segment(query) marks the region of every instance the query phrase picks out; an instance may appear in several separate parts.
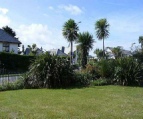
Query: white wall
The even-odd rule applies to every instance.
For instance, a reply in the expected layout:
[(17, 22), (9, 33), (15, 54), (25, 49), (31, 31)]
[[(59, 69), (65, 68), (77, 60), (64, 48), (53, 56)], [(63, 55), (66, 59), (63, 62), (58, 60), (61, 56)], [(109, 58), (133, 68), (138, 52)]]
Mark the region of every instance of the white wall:
[[(15, 54), (18, 54), (18, 44), (14, 44), (10, 43), (9, 46), (10, 50), (9, 48), (9, 52), (11, 52), (13, 50)], [(0, 43), (0, 52), (4, 51), (3, 50), (3, 43)]]
[(0, 53), (2, 51), (3, 47), (2, 43), (0, 43)]
[(10, 52), (13, 51), (14, 51), (15, 54), (18, 54), (18, 44), (11, 44), (10, 42)]

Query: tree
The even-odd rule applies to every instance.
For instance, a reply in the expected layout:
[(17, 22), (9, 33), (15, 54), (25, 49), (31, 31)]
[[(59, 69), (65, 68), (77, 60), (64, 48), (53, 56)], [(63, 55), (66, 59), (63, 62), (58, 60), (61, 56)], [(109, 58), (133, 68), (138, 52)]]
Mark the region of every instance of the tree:
[(118, 47), (115, 47), (111, 48), (113, 47), (108, 47), (112, 52), (114, 55), (115, 59), (122, 57), (122, 47), (120, 46), (116, 46)]
[(143, 36), (140, 36), (139, 38), (139, 42), (141, 45), (142, 50), (143, 48)]
[(3, 30), (13, 37), (17, 38), (16, 37), (16, 32), (11, 28), (8, 26), (4, 26), (6, 27), (2, 27)]
[(103, 57), (103, 50), (101, 49), (95, 49), (94, 54), (96, 54), (97, 58), (100, 59)]
[(79, 44), (80, 49), (82, 53), (81, 57), (82, 55), (82, 67), (85, 68), (85, 66), (87, 63), (87, 59), (89, 52), (89, 50), (93, 48), (93, 46), (94, 40), (92, 35), (88, 32), (82, 32), (84, 33), (79, 33), (78, 38), (77, 44), (78, 42)]
[(35, 56), (37, 52), (37, 45), (36, 44), (32, 44), (32, 46), (29, 45), (27, 46), (30, 50), (30, 55), (34, 55)]
[(64, 23), (63, 30), (62, 29), (63, 35), (67, 40), (67, 41), (71, 43), (70, 59), (70, 61), (71, 65), (72, 64), (73, 54), (73, 42), (77, 40), (78, 33), (77, 35), (77, 33), (79, 29), (77, 23), (74, 23), (76, 22), (72, 19), (69, 19), (68, 21)]
[(22, 51), (24, 54), (25, 49), (23, 44), (22, 47)]
[(110, 26), (107, 21), (106, 19), (102, 19), (98, 20), (95, 24), (96, 35), (99, 40), (103, 40), (103, 58), (105, 54), (104, 45), (104, 39), (107, 38), (108, 38), (109, 34), (109, 26)]
[(81, 65), (81, 61), (82, 59), (81, 54), (81, 50), (79, 45), (76, 46), (77, 58), (77, 62), (80, 67)]

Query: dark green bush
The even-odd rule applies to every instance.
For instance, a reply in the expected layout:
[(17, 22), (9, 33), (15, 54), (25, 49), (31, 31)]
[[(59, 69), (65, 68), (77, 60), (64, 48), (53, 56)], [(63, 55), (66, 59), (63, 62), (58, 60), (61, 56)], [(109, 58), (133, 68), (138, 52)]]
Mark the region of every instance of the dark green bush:
[(63, 58), (55, 56), (51, 56), (51, 55), (47, 53), (42, 55), (41, 55), (37, 57), (35, 61), (31, 64), (27, 77), (25, 79), (25, 87), (28, 88), (44, 88), (42, 87), (51, 88), (60, 88), (67, 87), (71, 86), (73, 77), (73, 70), (71, 66), (70, 65), (70, 61), (65, 58)]
[(36, 58), (33, 56), (26, 56), (15, 54), (1, 52), (0, 55), (0, 67), (3, 68), (4, 68), (11, 71), (27, 71), (29, 66), (30, 66), (31, 62)]
[(102, 59), (96, 63), (96, 68), (97, 66), (96, 71), (100, 77), (105, 78), (113, 78), (114, 71), (116, 64), (115, 60), (113, 59), (108, 60), (104, 59)]
[(74, 64), (73, 66), (72, 64), (72, 68), (75, 70), (78, 70), (79, 69), (79, 65), (78, 64)]
[(139, 52), (140, 51), (135, 51), (137, 52), (133, 54), (133, 57), (141, 63), (143, 63), (143, 51)]
[(124, 58), (120, 58), (116, 60), (117, 66), (115, 69), (114, 76), (115, 82), (117, 82), (117, 84), (124, 85), (136, 85), (140, 84), (141, 81), (142, 83), (143, 77), (143, 69), (142, 64), (141, 64), (134, 59), (130, 57), (126, 57)]
[(111, 84), (111, 79), (108, 79), (100, 78), (96, 80), (92, 80), (90, 83), (90, 86), (100, 86), (107, 85)]
[(76, 72), (74, 75), (74, 86), (82, 87), (83, 86), (87, 86), (91, 83), (90, 82), (93, 78), (91, 74), (87, 73), (80, 72)]

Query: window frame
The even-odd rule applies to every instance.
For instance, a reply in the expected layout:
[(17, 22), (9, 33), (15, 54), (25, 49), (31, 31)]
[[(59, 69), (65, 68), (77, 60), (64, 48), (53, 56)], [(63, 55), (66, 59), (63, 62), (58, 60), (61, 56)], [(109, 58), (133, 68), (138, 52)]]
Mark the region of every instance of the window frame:
[(8, 52), (10, 51), (10, 43), (4, 42), (3, 45), (3, 51)]

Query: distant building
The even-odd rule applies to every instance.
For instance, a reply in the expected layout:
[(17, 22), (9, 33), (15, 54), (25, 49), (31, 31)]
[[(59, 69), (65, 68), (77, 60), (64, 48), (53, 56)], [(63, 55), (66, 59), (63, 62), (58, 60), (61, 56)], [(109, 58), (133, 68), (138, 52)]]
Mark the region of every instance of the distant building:
[(12, 52), (16, 54), (18, 54), (18, 47), (19, 47), (21, 43), (18, 39), (13, 37), (4, 31), (5, 30), (0, 29), (0, 52), (4, 52), (2, 51), (7, 52)]
[[(36, 55), (39, 55), (44, 53), (43, 49), (42, 48), (40, 49), (41, 48), (38, 48), (34, 49), (36, 53)], [(21, 53), (21, 55), (30, 55), (31, 51), (31, 49), (30, 48), (26, 48), (24, 52)]]
[[(124, 48), (119, 49), (121, 50), (121, 55), (122, 53), (121, 57), (125, 57), (132, 56), (132, 55), (131, 51), (123, 49)], [(113, 55), (111, 48), (112, 50), (112, 47), (108, 48), (106, 48), (105, 53), (106, 54), (108, 54), (110, 60), (111, 59), (115, 59), (114, 53)]]
[(69, 56), (63, 51), (65, 51), (65, 47), (63, 45), (61, 49), (52, 49), (48, 52), (52, 55), (63, 56)]

